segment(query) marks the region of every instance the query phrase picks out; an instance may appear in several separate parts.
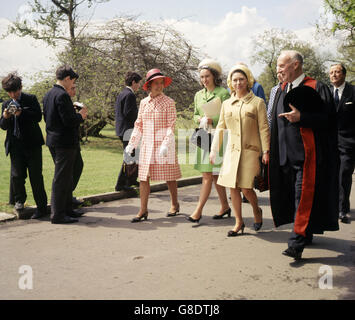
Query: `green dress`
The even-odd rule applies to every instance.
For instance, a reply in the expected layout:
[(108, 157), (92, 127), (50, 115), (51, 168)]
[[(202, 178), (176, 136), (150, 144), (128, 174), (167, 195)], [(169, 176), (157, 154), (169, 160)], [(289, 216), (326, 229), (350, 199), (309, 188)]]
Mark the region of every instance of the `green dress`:
[[(214, 91), (210, 92), (205, 88), (199, 91), (195, 94), (194, 103), (194, 121), (198, 128), (199, 124), (198, 119), (204, 117), (204, 113), (201, 107), (206, 103), (218, 97), (220, 98), (222, 102), (230, 97), (228, 90), (222, 87), (215, 87)], [(209, 152), (203, 150), (197, 147), (196, 158), (194, 168), (202, 173), (203, 172), (214, 172), (218, 174), (221, 163), (213, 165), (209, 163)], [(212, 118), (212, 126), (215, 130), (219, 120), (219, 115)]]

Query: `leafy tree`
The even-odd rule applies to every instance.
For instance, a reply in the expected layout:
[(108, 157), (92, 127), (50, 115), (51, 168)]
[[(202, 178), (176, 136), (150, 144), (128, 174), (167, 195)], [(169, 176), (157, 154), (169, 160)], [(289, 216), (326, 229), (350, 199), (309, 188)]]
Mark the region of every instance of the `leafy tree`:
[[(18, 17), (9, 28), (8, 33), (12, 33), (22, 36), (30, 36), (36, 39), (42, 40), (53, 46), (64, 45), (64, 49), (57, 55), (59, 65), (66, 63), (71, 65), (79, 73), (80, 77), (77, 83), (77, 99), (85, 103), (89, 109), (89, 116), (82, 129), (82, 135), (98, 135), (103, 127), (108, 123), (114, 124), (114, 111), (113, 107), (117, 96), (124, 86), (124, 75), (129, 70), (134, 70), (138, 72), (144, 77), (147, 71), (152, 68), (159, 68), (166, 74), (173, 78), (173, 84), (166, 90), (166, 94), (175, 99), (179, 113), (184, 115), (186, 109), (190, 110), (194, 93), (200, 88), (195, 73), (199, 61), (197, 49), (187, 42), (180, 33), (165, 25), (155, 25), (145, 22), (137, 22), (136, 17), (130, 17), (116, 18), (100, 28), (91, 24), (89, 31), (88, 24), (79, 20), (79, 9), (86, 7), (90, 9), (93, 5), (109, 0), (52, 0), (48, 3), (40, 0), (31, 0), (30, 5), (32, 12), (32, 18), (26, 18)], [(31, 90), (38, 91), (42, 87), (47, 88), (52, 79), (47, 77), (38, 83)], [(138, 101), (145, 95), (141, 91)]]
[(271, 88), (277, 84), (278, 82), (276, 70), (278, 56), (282, 50), (297, 50), (303, 55), (304, 59), (303, 69), (306, 74), (319, 80), (325, 83), (329, 83), (329, 79), (326, 66), (327, 58), (318, 53), (312, 45), (308, 42), (299, 40), (295, 34), (289, 31), (274, 29), (270, 29), (257, 36), (254, 43), (254, 49), (255, 53), (252, 58), (252, 62), (265, 65), (264, 71), (259, 76), (258, 80), (264, 88), (265, 94), (268, 99)]
[[(76, 69), (80, 76), (78, 83), (77, 98), (89, 106), (89, 119), (86, 123), (85, 134), (90, 135), (98, 135), (100, 131), (107, 123), (114, 124), (114, 105), (118, 94), (125, 87), (124, 80), (125, 75), (128, 70), (134, 70), (140, 73), (144, 80), (146, 72), (153, 68), (158, 68), (165, 74), (173, 78), (173, 84), (165, 89), (165, 93), (176, 101), (177, 111), (182, 115), (187, 114), (196, 91), (200, 89), (196, 75), (196, 71), (199, 59), (197, 50), (183, 38), (181, 34), (166, 25), (155, 25), (145, 22), (138, 22), (134, 16), (114, 19), (98, 30), (83, 37), (77, 42), (75, 54), (81, 60)], [(62, 62), (70, 61), (72, 52), (61, 55)], [(147, 94), (141, 90), (138, 94), (138, 102)]]
[(324, 0), (324, 4), (327, 11), (333, 14), (335, 19), (332, 24), (331, 31), (334, 33), (343, 30), (347, 32), (347, 40), (354, 40), (355, 24), (355, 2), (352, 0)]
[[(79, 7), (85, 4), (89, 9), (96, 4), (110, 1), (108, 0), (53, 0), (49, 1), (33, 0), (27, 3), (31, 10), (31, 15), (24, 17), (18, 16), (14, 22), (9, 26), (8, 33), (20, 36), (29, 36), (35, 39), (44, 41), (51, 46), (55, 46), (62, 41), (75, 45), (76, 39), (85, 28), (88, 23), (82, 23), (81, 29), (77, 32), (79, 25)], [(62, 28), (67, 24), (67, 27)]]
[(340, 44), (338, 50), (339, 55), (337, 59), (333, 59), (334, 62), (342, 62), (347, 68), (347, 78), (354, 81), (355, 75), (355, 66), (354, 62), (355, 48), (355, 42), (354, 38), (355, 30), (355, 2), (352, 0), (324, 0), (324, 4), (325, 12), (321, 17), (317, 24), (317, 28), (319, 36), (326, 37), (335, 37), (340, 40)]
[(3, 101), (5, 101), (9, 99), (9, 97), (6, 91), (2, 88), (0, 90), (0, 102)]
[(45, 73), (40, 73), (35, 77), (40, 79), (42, 79), (41, 80), (34, 83), (31, 87), (26, 90), (26, 92), (36, 95), (38, 101), (42, 104), (43, 99), (46, 93), (52, 88), (54, 83), (55, 83), (55, 75), (52, 73), (49, 75)]
[[(188, 118), (191, 114), (191, 105), (195, 92), (200, 89), (196, 72), (199, 59), (197, 50), (183, 38), (181, 34), (166, 25), (155, 25), (145, 22), (138, 22), (135, 17), (121, 17), (109, 22), (105, 25), (77, 38), (75, 46), (70, 51), (68, 47), (57, 55), (59, 64), (70, 63), (75, 59), (78, 63), (75, 68), (79, 75), (77, 83), (77, 96), (73, 99), (82, 101), (89, 109), (89, 117), (82, 127), (82, 136), (98, 136), (103, 128), (108, 124), (114, 124), (114, 105), (118, 94), (125, 87), (124, 78), (127, 70), (134, 70), (140, 73), (144, 80), (146, 72), (152, 68), (159, 68), (165, 74), (173, 78), (173, 84), (165, 89), (165, 93), (175, 100), (179, 116)], [(46, 79), (35, 85), (31, 90), (37, 91), (41, 88), (54, 83), (54, 79)], [(141, 90), (138, 94), (138, 102), (147, 94)]]

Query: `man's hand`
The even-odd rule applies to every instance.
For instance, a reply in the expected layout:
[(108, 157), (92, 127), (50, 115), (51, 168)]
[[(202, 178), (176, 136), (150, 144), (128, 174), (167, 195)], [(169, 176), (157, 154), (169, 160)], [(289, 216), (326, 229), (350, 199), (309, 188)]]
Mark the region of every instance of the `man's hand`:
[(79, 113), (82, 117), (84, 121), (87, 117), (88, 112), (87, 107), (84, 106), (79, 112)]
[(9, 113), (7, 109), (5, 107), (3, 114), (3, 118), (5, 119), (9, 119), (12, 115), (13, 114)]
[(15, 112), (15, 116), (20, 116), (21, 112), (22, 114), (22, 109), (20, 108), (19, 110)]
[(288, 121), (292, 123), (299, 122), (300, 120), (300, 114), (299, 110), (290, 104), (289, 105), (292, 111), (286, 113), (282, 113), (277, 116), (281, 117), (285, 117)]

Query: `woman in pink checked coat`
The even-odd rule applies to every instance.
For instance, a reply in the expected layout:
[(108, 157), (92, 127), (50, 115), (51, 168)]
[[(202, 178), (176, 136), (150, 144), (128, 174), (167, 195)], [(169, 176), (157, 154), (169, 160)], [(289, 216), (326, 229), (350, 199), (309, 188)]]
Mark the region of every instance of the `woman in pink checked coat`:
[(138, 145), (142, 139), (139, 156), (139, 169), (141, 208), (136, 217), (130, 222), (139, 222), (148, 218), (148, 201), (150, 190), (149, 180), (162, 181), (167, 181), (168, 186), (171, 198), (171, 207), (167, 215), (168, 217), (175, 216), (179, 210), (179, 204), (177, 198), (177, 185), (176, 180), (182, 177), (175, 150), (175, 138), (174, 133), (176, 117), (175, 101), (163, 94), (163, 89), (171, 84), (172, 79), (163, 75), (159, 69), (151, 69), (146, 76), (146, 82), (143, 86), (143, 90), (150, 91), (150, 95), (141, 101), (138, 116), (128, 145), (125, 151), (130, 154)]

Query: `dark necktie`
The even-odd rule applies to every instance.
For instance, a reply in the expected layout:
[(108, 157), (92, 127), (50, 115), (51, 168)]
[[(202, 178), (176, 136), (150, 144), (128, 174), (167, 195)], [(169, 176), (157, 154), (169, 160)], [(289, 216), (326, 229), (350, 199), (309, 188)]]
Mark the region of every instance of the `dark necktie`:
[(287, 92), (291, 91), (293, 86), (292, 83), (289, 83)]
[[(276, 121), (278, 129), (279, 154), (279, 162), (281, 166), (285, 166), (287, 159), (287, 153), (286, 138), (286, 134), (285, 132), (287, 124), (287, 120), (284, 119), (284, 117), (280, 118), (281, 117), (275, 116), (277, 117)], [(281, 113), (285, 112), (283, 104), (284, 98), (286, 94), (286, 87), (284, 91), (280, 88), (281, 92), (276, 106), (277, 115)]]
[[(14, 117), (14, 130), (13, 134), (15, 137), (19, 139), (21, 137), (19, 125), (17, 116), (15, 114)], [(13, 100), (13, 102), (18, 108), (20, 105), (17, 101)]]
[(337, 90), (336, 88), (334, 97), (335, 105), (338, 106), (339, 102), (338, 88)]

